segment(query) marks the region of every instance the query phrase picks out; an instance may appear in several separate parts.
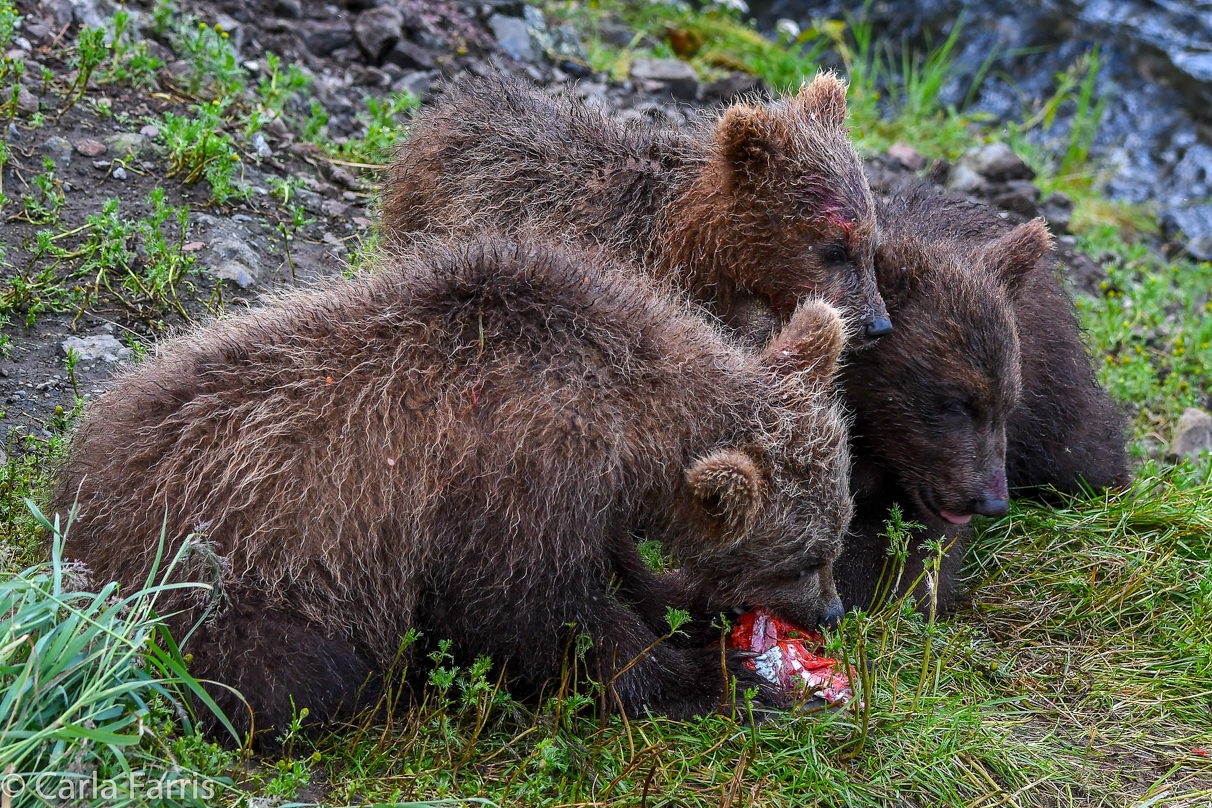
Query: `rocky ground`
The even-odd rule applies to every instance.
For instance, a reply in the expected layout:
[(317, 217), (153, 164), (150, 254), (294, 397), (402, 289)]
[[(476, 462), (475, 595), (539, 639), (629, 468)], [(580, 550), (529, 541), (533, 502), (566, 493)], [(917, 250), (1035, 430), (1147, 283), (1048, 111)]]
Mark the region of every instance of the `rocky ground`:
[[(228, 309), (254, 305), (259, 296), (341, 271), (360, 260), (371, 245), (377, 172), (364, 156), (375, 123), (370, 104), (386, 105), (403, 94), (429, 101), (445, 79), (505, 70), (552, 89), (565, 86), (622, 121), (641, 120), (675, 126), (742, 93), (765, 92), (757, 78), (737, 71), (707, 84), (678, 59), (636, 59), (624, 81), (590, 70), (578, 30), (549, 22), (537, 8), (512, 0), (445, 2), (351, 0), (340, 6), (305, 0), (187, 2), (168, 14), (166, 6), (129, 5), (126, 37), (159, 65), (141, 86), (91, 75), (81, 101), (69, 105), (77, 73), (71, 44), (85, 25), (113, 32), (116, 7), (101, 0), (18, 0), (20, 19), (6, 56), (25, 65), (7, 135), (10, 160), (4, 168), (3, 298), (5, 351), (0, 367), (1, 427), (14, 447), (24, 434), (49, 437), (79, 396), (96, 396), (123, 362), (161, 338)], [(1062, 234), (1073, 205), (1059, 192), (1041, 201), (1029, 168), (1005, 146), (979, 147), (956, 164), (928, 163), (912, 146), (901, 144), (870, 162), (873, 185), (884, 192), (914, 174), (997, 205), (1014, 220), (1044, 214)], [(198, 137), (228, 138), (234, 167), (226, 200), (181, 161), (165, 116), (189, 117), (192, 105), (223, 97), (231, 107), (256, 106), (255, 86), (286, 71), (270, 64), (270, 53), (296, 68), (306, 84), (249, 133), (226, 114)], [(224, 96), (198, 45), (173, 32), (187, 22), (210, 27), (234, 55), (232, 92)], [(1061, 245), (1079, 287), (1096, 288), (1102, 271), (1062, 237)], [(168, 214), (156, 227), (166, 255), (149, 256), (147, 195), (160, 188)], [(627, 45), (645, 35), (607, 19), (597, 21), (593, 36)], [(142, 276), (164, 263), (176, 265), (180, 279), (158, 294)], [(407, 105), (385, 122), (403, 128), (410, 113)], [(108, 200), (118, 200), (115, 212), (104, 214)]]

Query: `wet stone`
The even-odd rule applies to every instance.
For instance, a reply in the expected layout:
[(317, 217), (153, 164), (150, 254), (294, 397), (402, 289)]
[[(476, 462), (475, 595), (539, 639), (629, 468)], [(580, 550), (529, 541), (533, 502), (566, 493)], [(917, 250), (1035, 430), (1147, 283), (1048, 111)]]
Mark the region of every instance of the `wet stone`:
[(402, 34), (403, 14), (397, 9), (391, 6), (381, 6), (361, 12), (354, 23), (354, 36), (360, 49), (370, 63), (379, 65), (400, 39)]
[(1170, 455), (1179, 458), (1196, 458), (1203, 453), (1212, 452), (1212, 415), (1195, 408), (1188, 408), (1182, 414), (1175, 428), (1170, 445)]
[(663, 89), (677, 98), (685, 100), (693, 100), (698, 94), (698, 77), (692, 65), (677, 59), (636, 59), (630, 68), (630, 78), (640, 86), (658, 92)]
[(122, 344), (117, 338), (109, 334), (102, 334), (86, 337), (69, 337), (61, 343), (60, 350), (63, 355), (67, 357), (69, 351), (73, 351), (79, 361), (88, 363), (101, 361), (109, 363), (121, 361), (129, 357), (130, 349)]
[(83, 139), (78, 141), (74, 144), (76, 151), (87, 157), (97, 157), (106, 153), (107, 149), (106, 145), (102, 142), (90, 139)]

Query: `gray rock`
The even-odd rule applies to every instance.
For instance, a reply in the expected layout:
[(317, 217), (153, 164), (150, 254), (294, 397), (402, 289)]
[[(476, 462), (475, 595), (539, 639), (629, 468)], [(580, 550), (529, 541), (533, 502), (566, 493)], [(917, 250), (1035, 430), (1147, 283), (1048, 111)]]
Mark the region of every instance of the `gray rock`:
[(311, 21), (303, 24), (301, 33), (304, 41), (310, 51), (317, 56), (327, 56), (337, 49), (352, 44), (354, 40), (353, 32), (347, 22), (336, 21), (328, 22)]
[(211, 269), (211, 273), (214, 277), (232, 282), (242, 289), (247, 289), (255, 284), (255, 279), (249, 267), (237, 261), (226, 261)]
[(43, 0), (42, 5), (45, 10), (50, 13), (52, 19), (56, 30), (62, 29), (71, 24), (73, 20), (72, 5), (71, 0)]
[(1052, 191), (1043, 201), (1040, 206), (1040, 211), (1054, 233), (1066, 233), (1072, 218), (1074, 204), (1071, 198), (1062, 191)]
[(888, 150), (888, 156), (896, 160), (904, 167), (912, 171), (919, 171), (925, 166), (925, 159), (921, 153), (915, 148), (908, 144), (901, 142), (895, 142)]
[(288, 19), (300, 19), (302, 16), (302, 5), (301, 0), (275, 0), (274, 7), (274, 12), (280, 17)]
[(1039, 200), (1041, 192), (1033, 183), (1025, 180), (1015, 180), (993, 186), (988, 191), (991, 200), (998, 208), (1015, 212), (1029, 218), (1036, 218), (1040, 212), (1037, 204)]
[(426, 49), (406, 38), (400, 38), (395, 42), (394, 46), (386, 56), (386, 63), (405, 69), (414, 69), (431, 70), (436, 66), (432, 57)]
[(90, 157), (97, 157), (106, 153), (107, 149), (106, 145), (98, 141), (86, 138), (78, 141), (74, 144), (76, 151), (85, 156)]
[(334, 199), (322, 201), (321, 206), (322, 212), (327, 216), (335, 218), (345, 218), (348, 210), (348, 206), (342, 202)]
[(237, 262), (249, 267), (256, 266), (259, 262), (257, 254), (246, 242), (232, 235), (217, 239), (211, 242), (209, 248), (212, 261), (217, 264), (229, 262)]
[(1168, 453), (1176, 458), (1197, 458), (1201, 453), (1212, 452), (1212, 415), (1195, 408), (1188, 408), (1182, 414), (1174, 430)]
[(73, 20), (80, 25), (100, 28), (104, 28), (104, 19), (98, 8), (99, 4), (96, 0), (70, 0)]
[(762, 83), (760, 78), (744, 72), (735, 71), (722, 78), (717, 79), (702, 86), (702, 95), (705, 100), (729, 101), (739, 96), (758, 91)]
[(538, 57), (532, 45), (529, 28), (525, 20), (500, 14), (494, 14), (488, 21), (493, 34), (502, 50), (509, 56), (516, 60), (529, 63), (537, 62)]
[(255, 132), (249, 137), (248, 142), (260, 159), (267, 159), (272, 157), (272, 151), (268, 145), (264, 136), (261, 132)]
[(988, 188), (988, 182), (971, 167), (962, 161), (951, 171), (947, 186), (951, 190), (964, 194), (983, 195)]
[(67, 166), (70, 162), (73, 150), (71, 143), (66, 138), (59, 136), (52, 136), (45, 141), (39, 148), (40, 151), (51, 157), (57, 166), (61, 168)]
[(369, 9), (359, 14), (354, 23), (354, 37), (359, 47), (369, 62), (375, 65), (381, 64), (387, 55), (401, 38), (404, 19), (402, 12), (391, 6), (385, 5)]
[(289, 133), (289, 129), (285, 121), (280, 116), (277, 116), (265, 122), (263, 129), (273, 137), (279, 140), (286, 138)]
[(522, 16), (528, 27), (536, 30), (545, 31), (547, 26), (545, 17), (540, 9), (530, 4), (525, 4), (522, 10)]
[(1030, 180), (1035, 178), (1035, 172), (1005, 143), (998, 142), (972, 148), (961, 160), (986, 179), (992, 182), (1005, 182), (1013, 180)]
[(326, 109), (337, 115), (349, 115), (353, 113), (354, 109), (353, 103), (345, 92), (345, 88), (338, 79), (322, 76), (318, 76), (313, 82), (311, 86), (317, 98)]
[(391, 90), (395, 93), (407, 92), (415, 98), (424, 99), (429, 92), (432, 82), (436, 80), (438, 75), (436, 72), (415, 71), (407, 73), (392, 85)]
[(586, 64), (588, 63), (588, 56), (576, 30), (573, 26), (565, 24), (557, 27), (550, 33), (550, 44), (544, 49), (555, 61), (570, 60)]
[(38, 43), (50, 41), (53, 37), (55, 32), (52, 31), (49, 26), (41, 22), (26, 17), (23, 21), (23, 30)]
[(140, 133), (126, 132), (109, 136), (104, 139), (104, 144), (120, 158), (136, 157), (143, 153), (150, 145), (148, 137)]
[(637, 32), (628, 27), (609, 22), (600, 22), (597, 28), (596, 32), (601, 41), (619, 48), (629, 47), (637, 37)]
[(39, 98), (22, 84), (18, 89), (17, 106), (20, 111), (30, 114), (38, 113), (40, 107)]
[(694, 100), (698, 92), (698, 76), (691, 65), (678, 59), (637, 59), (631, 64), (630, 77), (639, 86), (659, 92), (663, 88), (677, 98), (685, 100)]
[(1212, 204), (1206, 203), (1182, 207), (1172, 207), (1165, 210), (1162, 216), (1162, 223), (1168, 235), (1173, 238), (1181, 232), (1186, 251), (1194, 258), (1201, 261), (1212, 261)]
[(120, 165), (116, 165), (110, 175), (119, 180), (125, 180), (127, 176), (125, 169)]
[(130, 355), (130, 350), (111, 334), (102, 334), (85, 337), (68, 337), (61, 343), (60, 350), (63, 355), (67, 356), (69, 350), (74, 351), (79, 361), (88, 363), (97, 362), (116, 362), (127, 359)]
[(323, 215), (322, 205), (324, 200), (318, 193), (305, 188), (297, 188), (294, 193), (307, 212), (317, 215)]

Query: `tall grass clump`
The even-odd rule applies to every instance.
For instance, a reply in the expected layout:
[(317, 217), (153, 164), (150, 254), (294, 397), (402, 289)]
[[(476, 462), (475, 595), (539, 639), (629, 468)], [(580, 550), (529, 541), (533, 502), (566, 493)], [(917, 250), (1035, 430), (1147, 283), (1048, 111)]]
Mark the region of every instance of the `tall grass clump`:
[(232, 782), (190, 768), (166, 741), (176, 731), (193, 734), (190, 701), (212, 711), (235, 737), (234, 730), (187, 669), (187, 663), (155, 608), (162, 593), (181, 588), (209, 589), (203, 585), (168, 583), (172, 572), (181, 564), (188, 542), (171, 559), (158, 554), (146, 586), (126, 594), (113, 582), (90, 592), (86, 568), (63, 560), (63, 545), (72, 519), (49, 521), (31, 501), (27, 503), (34, 518), (51, 538), (51, 558), (0, 583), (0, 776), (15, 804), (150, 805), (211, 806)]

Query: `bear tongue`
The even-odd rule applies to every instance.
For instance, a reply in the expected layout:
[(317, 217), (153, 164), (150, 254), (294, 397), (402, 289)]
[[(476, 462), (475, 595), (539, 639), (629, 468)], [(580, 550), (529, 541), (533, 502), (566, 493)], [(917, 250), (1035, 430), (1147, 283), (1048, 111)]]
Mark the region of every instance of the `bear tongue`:
[(944, 511), (939, 511), (940, 515), (949, 522), (955, 524), (967, 524), (971, 519), (971, 515), (957, 515)]

